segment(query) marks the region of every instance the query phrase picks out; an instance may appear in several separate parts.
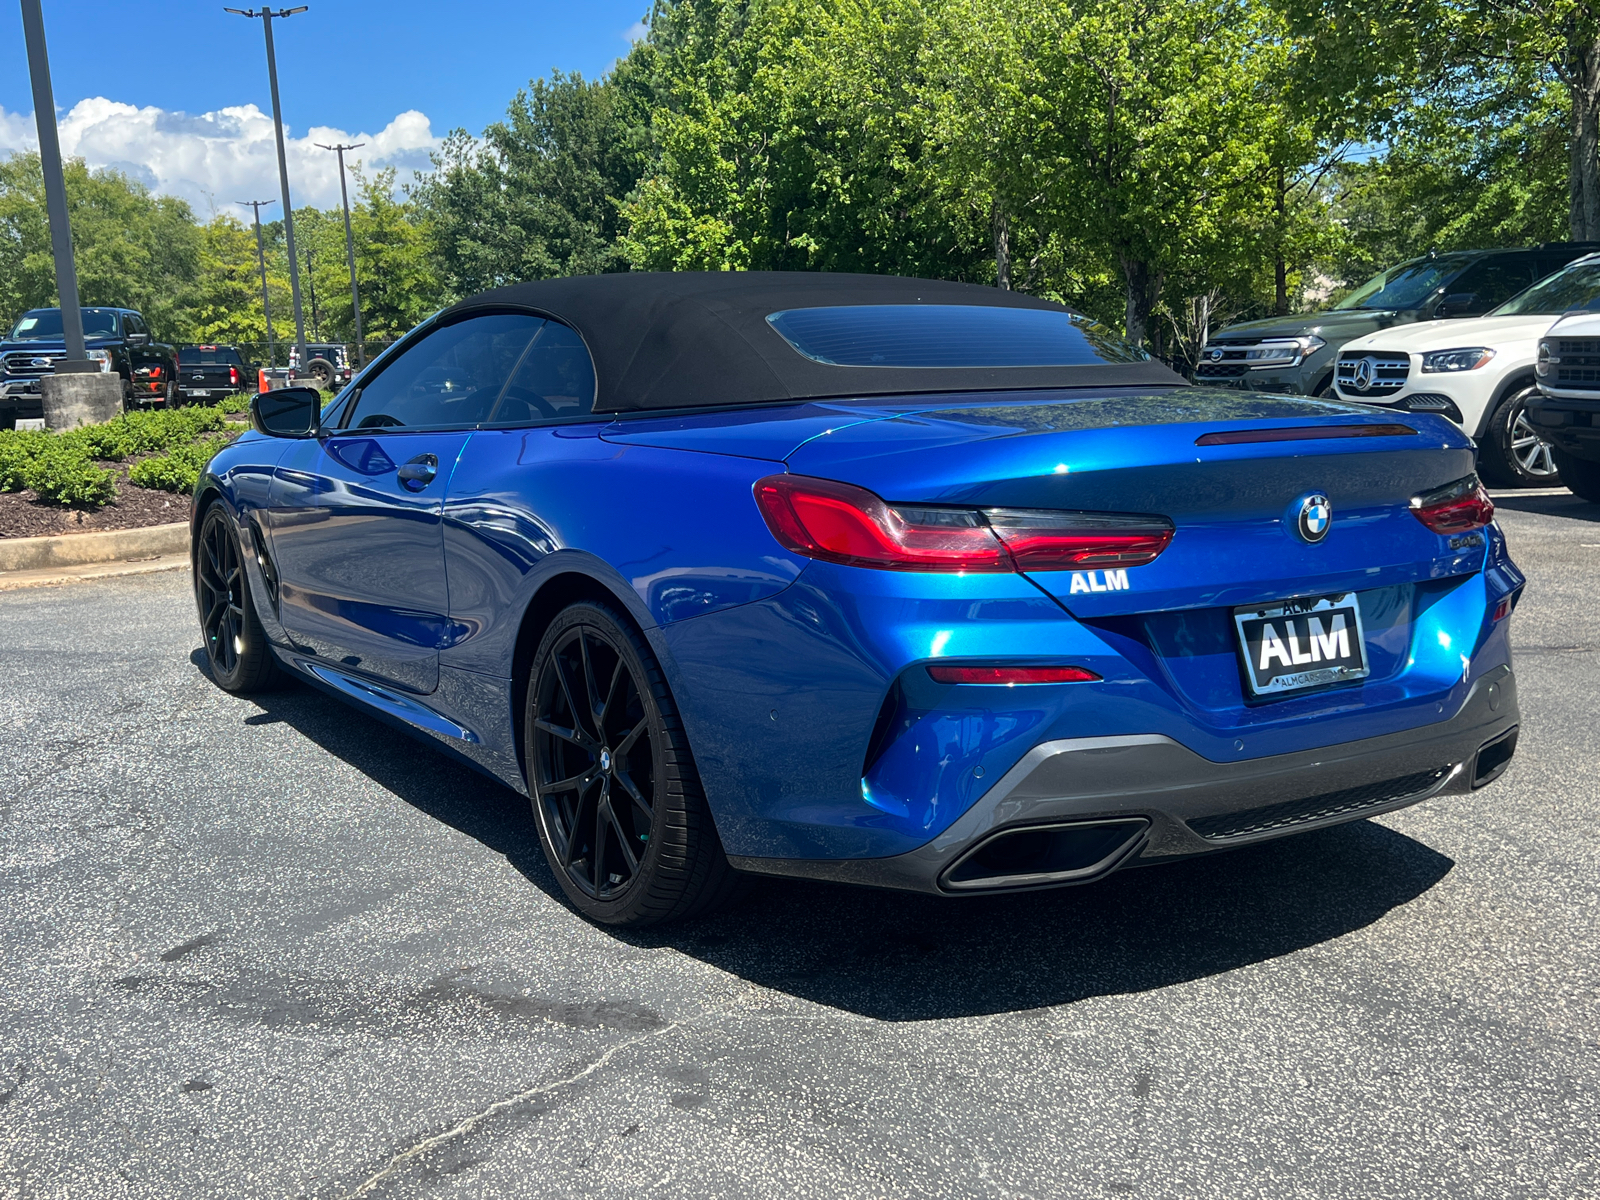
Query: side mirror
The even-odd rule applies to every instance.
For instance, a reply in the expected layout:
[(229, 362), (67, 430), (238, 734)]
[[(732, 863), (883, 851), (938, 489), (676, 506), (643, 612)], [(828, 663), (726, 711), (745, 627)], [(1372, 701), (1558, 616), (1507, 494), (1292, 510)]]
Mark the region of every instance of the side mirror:
[(133, 346), (143, 346), (149, 344), (151, 339), (150, 334), (140, 333), (127, 333), (125, 336), (126, 343)]
[(1436, 317), (1443, 318), (1452, 315), (1471, 315), (1478, 298), (1476, 293), (1457, 293), (1444, 296), (1435, 313)]
[(322, 394), (315, 388), (289, 387), (256, 394), (251, 401), (250, 409), (252, 426), (258, 431), (272, 437), (303, 439), (314, 437), (320, 432), (320, 413), (323, 402)]

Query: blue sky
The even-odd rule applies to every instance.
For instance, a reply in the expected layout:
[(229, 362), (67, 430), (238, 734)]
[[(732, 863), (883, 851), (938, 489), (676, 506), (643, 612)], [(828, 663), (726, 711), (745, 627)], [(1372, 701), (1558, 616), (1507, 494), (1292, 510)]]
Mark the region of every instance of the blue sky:
[[(409, 178), (409, 169), (426, 163), (426, 150), (452, 128), (463, 126), (474, 134), (499, 117), (517, 88), (555, 68), (597, 76), (625, 53), (650, 0), (470, 0), (455, 4), (406, 0), (312, 0), (310, 11), (274, 24), (285, 120), (305, 162), (303, 171), (291, 160), (291, 180), (302, 174), (309, 200), (323, 202), (338, 179), (318, 166), (310, 143), (337, 135), (375, 138), (368, 162), (392, 162)], [(270, 184), (271, 156), (257, 117), (271, 114), (260, 22), (224, 14), (222, 3), (187, 0), (42, 0), (64, 148), (96, 165), (113, 165), (203, 207), (201, 197)], [(18, 4), (0, 4), (0, 153), (33, 145), (33, 108)], [(232, 7), (253, 7), (248, 0), (233, 0)]]

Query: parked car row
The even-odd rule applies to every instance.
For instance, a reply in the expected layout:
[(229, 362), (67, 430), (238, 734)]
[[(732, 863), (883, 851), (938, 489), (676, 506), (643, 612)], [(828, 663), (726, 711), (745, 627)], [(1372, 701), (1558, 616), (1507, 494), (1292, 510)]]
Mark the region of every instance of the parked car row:
[[(1600, 244), (1563, 242), (1529, 249), (1432, 254), (1383, 271), (1328, 311), (1234, 325), (1211, 340), (1195, 373), (1196, 381), (1261, 391), (1326, 396), (1399, 410), (1441, 414), (1478, 442), (1480, 472), (1487, 483), (1503, 487), (1567, 485), (1586, 498), (1597, 498), (1579, 457), (1589, 443), (1576, 432), (1591, 426), (1575, 423), (1588, 410), (1552, 409), (1548, 427), (1535, 420), (1535, 404), (1545, 383), (1537, 362), (1553, 326), (1571, 320), (1565, 314), (1600, 311)], [(1569, 392), (1569, 399), (1600, 399), (1600, 384), (1585, 393)], [(1573, 349), (1565, 362), (1570, 375), (1581, 352)]]
[[(244, 390), (257, 390), (257, 363), (247, 363), (236, 346), (194, 343), (174, 345), (156, 341), (142, 315), (135, 310), (106, 307), (82, 308), (87, 357), (104, 371), (122, 376), (125, 408), (174, 406), (192, 400), (207, 401)], [(60, 308), (25, 311), (0, 342), (0, 428), (14, 428), (18, 420), (37, 420), (43, 416), (40, 382), (66, 354)], [(324, 389), (337, 390), (352, 379), (349, 357), (343, 344), (308, 343), (308, 376)], [(296, 353), (291, 351), (291, 368), (298, 366)]]

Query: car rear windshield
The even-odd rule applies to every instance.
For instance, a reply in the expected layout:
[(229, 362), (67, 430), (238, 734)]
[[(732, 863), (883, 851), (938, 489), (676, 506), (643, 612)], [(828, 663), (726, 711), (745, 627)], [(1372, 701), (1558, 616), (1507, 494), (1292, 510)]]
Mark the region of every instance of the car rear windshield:
[(1434, 292), (1463, 271), (1474, 260), (1455, 256), (1441, 256), (1402, 263), (1375, 276), (1334, 306), (1335, 310), (1367, 309), (1392, 309), (1401, 310), (1417, 308)]
[(1148, 361), (1148, 355), (1105, 328), (1077, 314), (1048, 310), (963, 305), (865, 305), (785, 310), (767, 316), (768, 323), (800, 354), (822, 364), (857, 367), (969, 368), (1066, 366)]
[(215, 365), (241, 367), (243, 364), (237, 352), (233, 348), (212, 346), (182, 346), (179, 351), (179, 359), (185, 365)]
[(1547, 315), (1558, 316), (1572, 310), (1600, 311), (1600, 262), (1585, 262), (1571, 265), (1518, 294), (1496, 309), (1489, 315)]
[[(9, 340), (15, 341), (60, 339), (64, 336), (60, 309), (46, 310), (37, 310), (26, 313), (19, 319), (9, 334)], [(89, 308), (85, 308), (81, 310), (85, 337), (115, 337), (118, 331), (116, 312)]]

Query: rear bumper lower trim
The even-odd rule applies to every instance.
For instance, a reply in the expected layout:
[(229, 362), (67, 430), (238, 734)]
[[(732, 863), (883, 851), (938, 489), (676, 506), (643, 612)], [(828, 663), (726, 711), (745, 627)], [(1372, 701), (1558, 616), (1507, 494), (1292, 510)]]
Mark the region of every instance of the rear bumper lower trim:
[(998, 830), (1050, 823), (1140, 816), (1150, 820), (1148, 839), (1134, 863), (1168, 860), (1258, 842), (1393, 811), (1433, 796), (1471, 792), (1478, 749), (1504, 736), (1520, 724), (1514, 674), (1506, 664), (1479, 677), (1456, 716), (1432, 726), (1313, 750), (1233, 763), (1213, 763), (1164, 735), (1135, 735), (1058, 740), (1037, 745), (950, 828), (919, 849), (889, 858), (828, 860), (729, 857), (733, 866), (744, 871), (953, 895), (937, 882), (952, 864)]

